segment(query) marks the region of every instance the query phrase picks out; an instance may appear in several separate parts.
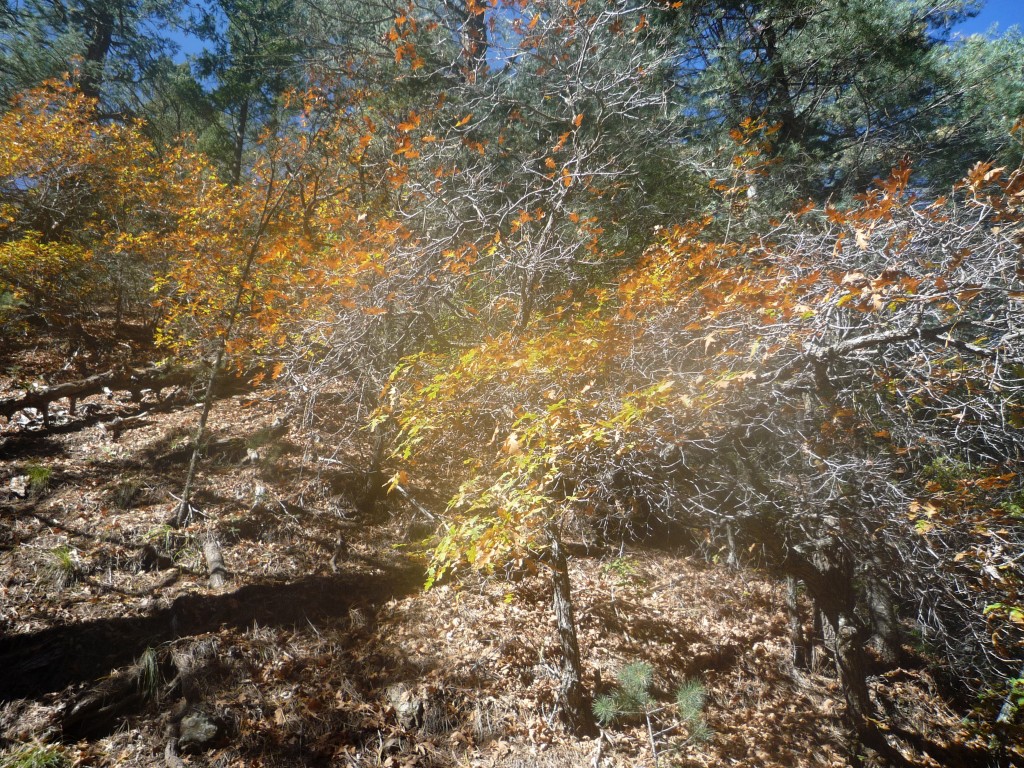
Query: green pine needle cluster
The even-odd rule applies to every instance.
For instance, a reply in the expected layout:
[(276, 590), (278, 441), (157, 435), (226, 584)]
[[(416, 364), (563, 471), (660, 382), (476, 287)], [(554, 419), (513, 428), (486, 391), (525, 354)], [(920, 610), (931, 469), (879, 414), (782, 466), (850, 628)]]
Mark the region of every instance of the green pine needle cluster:
[(611, 693), (596, 697), (593, 706), (593, 711), (596, 718), (603, 726), (618, 720), (630, 719), (644, 714), (651, 703), (650, 689), (653, 679), (653, 667), (645, 662), (633, 662), (623, 667), (617, 674), (618, 687)]
[(686, 727), (689, 734), (689, 740), (694, 743), (703, 743), (710, 739), (712, 734), (710, 729), (703, 717), (703, 711), (706, 699), (706, 688), (699, 680), (685, 680), (676, 692), (676, 705), (679, 716)]
[[(631, 662), (617, 672), (617, 687), (610, 693), (597, 697), (593, 704), (594, 715), (601, 725), (606, 726), (617, 721), (628, 721), (651, 715), (660, 710), (652, 698), (650, 691), (653, 681), (653, 667), (645, 662)], [(706, 688), (699, 680), (685, 680), (676, 691), (675, 704), (679, 719), (689, 734), (688, 740), (692, 743), (703, 743), (711, 738), (712, 733), (703, 716), (706, 699)]]

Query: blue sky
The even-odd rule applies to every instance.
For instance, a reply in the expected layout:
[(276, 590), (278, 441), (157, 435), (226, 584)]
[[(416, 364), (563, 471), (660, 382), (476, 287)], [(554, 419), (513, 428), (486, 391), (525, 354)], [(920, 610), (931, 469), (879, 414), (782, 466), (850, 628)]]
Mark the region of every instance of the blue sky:
[(1024, 0), (988, 0), (979, 15), (959, 26), (956, 30), (965, 35), (988, 32), (993, 25), (998, 24), (998, 33), (1004, 33), (1010, 26), (1019, 25), (1024, 33)]
[[(1024, 33), (1024, 0), (987, 0), (980, 14), (957, 27), (956, 32), (965, 35), (981, 33), (987, 33), (994, 25), (998, 25), (998, 32), (1003, 34), (1010, 26), (1019, 25), (1021, 32)], [(179, 44), (180, 48), (178, 54), (175, 58), (179, 62), (184, 60), (186, 55), (198, 52), (201, 48), (201, 43), (195, 39), (177, 32), (172, 32), (170, 36)]]

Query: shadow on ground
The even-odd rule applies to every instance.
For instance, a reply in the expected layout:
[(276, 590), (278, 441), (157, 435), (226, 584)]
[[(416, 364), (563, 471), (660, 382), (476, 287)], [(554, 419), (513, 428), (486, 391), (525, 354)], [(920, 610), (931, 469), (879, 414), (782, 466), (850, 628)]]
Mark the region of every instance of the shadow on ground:
[(178, 638), (219, 630), (223, 627), (243, 630), (255, 624), (266, 627), (287, 627), (321, 622), (346, 615), (352, 607), (370, 611), (391, 598), (409, 595), (422, 585), (422, 566), (407, 562), (380, 565), (380, 574), (344, 574), (310, 577), (286, 583), (274, 582), (247, 585), (231, 592), (216, 595), (188, 594), (177, 597), (171, 606), (142, 617), (112, 618), (52, 627), (39, 631), (0, 638), (0, 703), (21, 699), (38, 699), (76, 683), (92, 681), (134, 661), (144, 650)]

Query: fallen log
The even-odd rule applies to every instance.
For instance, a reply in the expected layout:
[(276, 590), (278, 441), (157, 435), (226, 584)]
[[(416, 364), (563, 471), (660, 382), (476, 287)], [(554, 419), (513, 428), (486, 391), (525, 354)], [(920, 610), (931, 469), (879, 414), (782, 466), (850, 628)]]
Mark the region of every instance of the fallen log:
[(160, 366), (154, 366), (142, 369), (121, 368), (98, 374), (83, 379), (50, 386), (30, 389), (24, 395), (0, 400), (0, 416), (11, 418), (15, 413), (30, 408), (42, 411), (45, 426), (49, 426), (49, 407), (52, 402), (65, 398), (69, 400), (70, 412), (74, 415), (78, 399), (110, 391), (130, 391), (133, 400), (137, 400), (144, 389), (151, 389), (159, 395), (160, 390), (169, 387), (194, 383), (198, 374), (198, 370)]
[[(169, 366), (153, 366), (139, 369), (121, 368), (74, 381), (31, 389), (21, 396), (0, 399), (0, 415), (9, 419), (18, 412), (29, 408), (41, 410), (45, 426), (49, 427), (49, 407), (55, 400), (68, 399), (70, 414), (75, 415), (77, 402), (81, 398), (113, 391), (129, 391), (133, 401), (138, 401), (143, 390), (152, 390), (159, 400), (161, 390), (174, 386), (190, 386), (208, 375), (208, 371), (199, 367), (184, 368)], [(240, 380), (224, 382), (228, 387), (239, 384)]]

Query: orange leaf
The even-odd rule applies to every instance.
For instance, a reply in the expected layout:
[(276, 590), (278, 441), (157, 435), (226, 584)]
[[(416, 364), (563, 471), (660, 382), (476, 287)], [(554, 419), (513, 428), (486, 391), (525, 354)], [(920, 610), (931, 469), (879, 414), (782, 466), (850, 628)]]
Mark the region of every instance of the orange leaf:
[(410, 132), (419, 126), (420, 122), (419, 116), (414, 111), (409, 113), (409, 118), (407, 122), (398, 123), (398, 130), (406, 133)]

